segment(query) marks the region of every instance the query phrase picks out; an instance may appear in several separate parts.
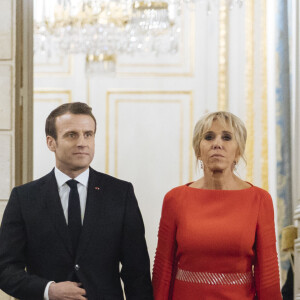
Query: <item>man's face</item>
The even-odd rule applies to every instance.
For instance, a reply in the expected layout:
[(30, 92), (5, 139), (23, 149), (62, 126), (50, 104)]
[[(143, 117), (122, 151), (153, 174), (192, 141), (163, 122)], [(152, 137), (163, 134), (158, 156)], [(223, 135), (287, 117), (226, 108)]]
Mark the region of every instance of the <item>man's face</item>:
[(95, 121), (88, 115), (67, 113), (56, 118), (55, 126), (56, 124), (57, 140), (50, 136), (47, 136), (47, 144), (49, 149), (55, 153), (56, 162), (56, 166), (59, 170), (73, 178), (77, 176), (88, 168), (94, 156), (95, 140)]

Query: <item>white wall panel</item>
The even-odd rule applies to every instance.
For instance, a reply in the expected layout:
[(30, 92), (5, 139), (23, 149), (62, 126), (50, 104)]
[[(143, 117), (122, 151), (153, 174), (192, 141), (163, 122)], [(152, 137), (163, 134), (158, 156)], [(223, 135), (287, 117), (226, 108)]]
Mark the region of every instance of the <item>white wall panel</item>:
[[(2, 220), (3, 215), (7, 202), (6, 200), (0, 200), (0, 223)], [(1, 295), (0, 298), (2, 300)]]
[(54, 75), (55, 76), (69, 76), (71, 75), (73, 70), (72, 67), (72, 57), (68, 55), (55, 55), (49, 56), (40, 54), (36, 54), (34, 57), (34, 68), (35, 76), (38, 77), (46, 76), (50, 74)]
[(12, 113), (11, 109), (12, 105), (11, 101), (12, 93), (12, 82), (11, 84), (12, 77), (11, 70), (11, 66), (7, 65), (0, 65), (0, 88), (1, 92), (0, 103), (0, 127), (3, 131), (4, 129), (8, 130), (11, 129), (11, 125)]
[(2, 291), (0, 289), (0, 299), (3, 300), (13, 300), (13, 298), (9, 296)]
[(12, 171), (11, 166), (12, 160), (11, 153), (12, 151), (11, 136), (7, 134), (0, 134), (0, 143), (1, 147), (0, 158), (0, 179), (1, 177), (0, 184), (0, 199), (8, 199), (10, 193), (11, 187), (11, 177)]
[(12, 7), (13, 1), (11, 0), (1, 0), (0, 3), (0, 21), (1, 19), (0, 26), (0, 59), (12, 59), (12, 34), (13, 30), (12, 23), (12, 12), (13, 14)]
[(153, 263), (157, 241), (158, 226), (163, 197), (168, 190), (174, 187), (190, 181), (193, 174), (193, 156), (191, 150), (191, 129), (193, 125), (191, 117), (192, 111), (192, 92), (175, 93), (171, 91), (159, 92), (152, 91), (134, 92), (119, 92), (109, 93), (107, 101), (108, 108), (106, 133), (107, 143), (107, 153), (106, 172), (121, 179), (127, 180), (133, 183), (143, 217), (146, 229), (146, 236), (151, 262)]

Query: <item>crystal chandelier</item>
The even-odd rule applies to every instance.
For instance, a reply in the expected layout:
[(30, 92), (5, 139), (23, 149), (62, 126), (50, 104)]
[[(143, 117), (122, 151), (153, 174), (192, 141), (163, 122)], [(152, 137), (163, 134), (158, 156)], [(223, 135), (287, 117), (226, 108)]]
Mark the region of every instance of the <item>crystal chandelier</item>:
[[(179, 45), (180, 24), (179, 19), (183, 2), (195, 2), (204, 0), (157, 0), (153, 1), (147, 0), (143, 1), (138, 0), (34, 0), (35, 15), (34, 22), (34, 53), (43, 53), (49, 56), (58, 53), (82, 53), (86, 55), (86, 67), (88, 72), (97, 72), (114, 71), (118, 54), (151, 53), (157, 55), (164, 53), (177, 53)], [(227, 0), (229, 4), (240, 3), (243, 0)], [(205, 0), (210, 7), (217, 0)]]

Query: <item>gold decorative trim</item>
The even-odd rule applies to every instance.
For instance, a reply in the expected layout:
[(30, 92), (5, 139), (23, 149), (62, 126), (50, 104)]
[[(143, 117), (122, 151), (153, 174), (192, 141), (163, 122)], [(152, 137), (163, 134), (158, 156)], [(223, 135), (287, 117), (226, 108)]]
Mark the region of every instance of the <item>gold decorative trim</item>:
[(263, 34), (262, 39), (262, 50), (261, 48), (262, 56), (262, 144), (262, 155), (261, 153), (262, 161), (261, 169), (262, 183), (262, 188), (266, 190), (269, 188), (268, 179), (269, 175), (268, 174), (268, 104), (267, 81), (267, 19), (266, 0), (261, 0), (261, 14), (262, 30)]
[[(179, 182), (181, 186), (183, 183), (183, 133), (184, 135), (183, 131), (184, 113), (184, 105), (182, 99), (180, 102), (179, 100), (180, 108), (180, 130), (179, 147), (179, 170), (180, 168), (179, 175)], [(174, 103), (177, 100), (173, 100)]]
[(10, 190), (12, 190), (15, 183), (14, 181), (14, 177), (13, 170), (14, 170), (13, 166), (15, 162), (14, 151), (15, 147), (14, 146), (14, 142), (12, 134), (10, 134)]
[(61, 98), (56, 98), (46, 99), (40, 98), (36, 98), (35, 97), (34, 102), (41, 102), (48, 103), (57, 102), (62, 103), (63, 101), (63, 99)]
[(14, 93), (13, 89), (14, 79), (13, 68), (11, 64), (5, 63), (4, 64), (0, 64), (0, 66), (7, 66), (9, 67), (10, 77), (10, 108), (9, 106), (10, 112), (10, 121), (8, 127), (9, 128), (0, 128), (0, 132), (9, 131), (11, 131), (13, 127), (13, 119), (14, 121), (13, 114), (13, 105)]
[(90, 80), (91, 79), (87, 78), (86, 85), (87, 104), (90, 106)]
[[(54, 90), (50, 89), (52, 90), (42, 89), (44, 90), (34, 90), (34, 95), (39, 94), (66, 94), (68, 97), (68, 101), (69, 103), (72, 102), (72, 91), (70, 90)], [(52, 99), (44, 99), (45, 102), (47, 102)], [(34, 99), (32, 100), (36, 101), (34, 96)]]
[(227, 73), (228, 65), (227, 52), (228, 54), (227, 29), (228, 17), (226, 1), (224, 0), (220, 0), (219, 19), (219, 59), (218, 82), (218, 110), (226, 110), (228, 106), (228, 90)]
[[(189, 157), (189, 180), (193, 179), (193, 172), (192, 168), (193, 164), (192, 141), (193, 115), (193, 93), (190, 91), (108, 91), (106, 94), (106, 133), (105, 137), (106, 141), (106, 154), (105, 167), (106, 173), (109, 173), (109, 122), (110, 100), (110, 96), (114, 94), (127, 95), (133, 94), (134, 95), (141, 95), (145, 94), (150, 95), (189, 95), (190, 97), (190, 104), (189, 102), (190, 110), (190, 131), (189, 142), (190, 146)], [(180, 142), (180, 185), (183, 181), (183, 162), (182, 158), (183, 150), (183, 102), (179, 100), (169, 100), (165, 99), (161, 100), (155, 99), (115, 99), (116, 116), (115, 123), (115, 129), (118, 125), (118, 104), (121, 102), (133, 102), (140, 103), (144, 102), (159, 103), (181, 103), (181, 111)], [(117, 178), (118, 173), (117, 170), (117, 141), (118, 137), (115, 133), (115, 165), (114, 174)]]
[(109, 98), (112, 93), (113, 92), (106, 92), (106, 129), (105, 140), (106, 146), (105, 165), (105, 170), (107, 174), (109, 171), (109, 119), (110, 103)]
[(10, 125), (10, 130), (13, 130), (14, 124), (14, 119), (15, 115), (14, 113), (13, 102), (16, 102), (16, 92), (14, 86), (16, 85), (16, 81), (15, 77), (16, 69), (15, 70), (11, 64), (10, 69), (10, 86), (11, 90), (10, 94), (11, 98), (10, 105), (10, 112), (11, 116)]
[(254, 152), (254, 91), (254, 29), (254, 5), (253, 1), (245, 1), (246, 19), (245, 17), (246, 25), (245, 23), (246, 28), (245, 30), (246, 52), (245, 59), (246, 71), (245, 75), (246, 79), (245, 85), (246, 93), (246, 112), (247, 110), (246, 119), (246, 125), (248, 132), (248, 141), (246, 145), (246, 155), (248, 163), (247, 170), (247, 179), (249, 182), (253, 182)]
[(191, 77), (195, 74), (191, 73), (144, 73), (140, 72), (134, 73), (126, 72), (122, 73), (117, 73), (118, 77), (122, 78), (139, 76), (148, 77)]
[[(115, 129), (116, 129), (114, 137), (115, 138), (114, 143), (115, 148), (114, 151), (115, 164), (114, 167), (115, 167), (114, 172), (114, 176), (117, 177), (118, 177), (118, 144), (118, 130), (119, 116), (118, 101), (120, 100), (116, 100), (115, 103)], [(108, 118), (109, 118), (109, 116), (105, 116)]]
[(193, 156), (194, 158), (194, 154), (192, 145), (193, 137), (194, 119), (194, 105), (193, 96), (193, 92), (191, 92), (190, 103), (190, 134), (189, 141), (190, 139), (189, 152), (189, 181), (191, 182), (193, 179), (194, 161)]
[[(59, 66), (63, 63), (64, 59), (63, 56), (60, 56), (60, 60), (58, 62), (52, 63), (46, 63), (48, 62), (42, 63), (34, 63), (35, 66)], [(67, 55), (67, 58), (70, 59), (70, 55)]]
[(162, 1), (135, 1), (132, 6), (133, 6), (133, 9), (141, 10), (152, 9), (168, 9), (168, 2)]
[(86, 57), (86, 63), (93, 62), (107, 62), (107, 61), (115, 63), (116, 61), (116, 55), (114, 54), (110, 54), (110, 55), (103, 53), (102, 53), (98, 55), (91, 54), (87, 54)]
[[(71, 76), (73, 73), (73, 69), (74, 59), (72, 55), (68, 55), (68, 70), (65, 72), (60, 72), (56, 71), (50, 72), (52, 71), (44, 72), (35, 72), (34, 70), (34, 77), (40, 78), (43, 77), (52, 76), (56, 76), (61, 77), (59, 76), (66, 77)], [(53, 66), (59, 66), (59, 62), (58, 64), (50, 64), (44, 63), (46, 64), (34, 64), (34, 69), (36, 65), (37, 66), (48, 66), (46, 65)], [(64, 60), (62, 59), (59, 61), (61, 62)]]
[(118, 94), (123, 94), (121, 95), (127, 94), (125, 95), (131, 94), (135, 94), (139, 95), (146, 94), (164, 94), (162, 95), (171, 94), (171, 95), (178, 94), (191, 95), (192, 93), (192, 91), (127, 91), (113, 90), (109, 90), (111, 91), (107, 91), (107, 95)]

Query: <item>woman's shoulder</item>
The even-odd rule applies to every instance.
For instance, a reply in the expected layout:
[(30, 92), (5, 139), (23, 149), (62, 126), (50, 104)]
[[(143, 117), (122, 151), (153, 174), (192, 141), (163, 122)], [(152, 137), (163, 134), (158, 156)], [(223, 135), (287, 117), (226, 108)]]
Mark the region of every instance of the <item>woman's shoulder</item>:
[(273, 201), (271, 196), (269, 192), (262, 188), (255, 186), (254, 187), (253, 185), (252, 190), (254, 194), (254, 198), (257, 202), (258, 201), (259, 206), (262, 210), (264, 208), (269, 209), (273, 209)]
[(164, 197), (164, 204), (162, 204), (166, 207), (172, 207), (174, 208), (180, 206), (182, 202), (186, 197), (186, 192), (185, 185), (181, 185), (173, 188), (166, 193)]
[(176, 197), (185, 192), (186, 185), (181, 185), (176, 187), (175, 187), (170, 190), (166, 193), (165, 198), (169, 198)]
[(257, 195), (263, 198), (267, 198), (267, 199), (271, 198), (271, 196), (268, 191), (264, 189), (254, 185), (253, 184), (252, 189), (256, 195)]

